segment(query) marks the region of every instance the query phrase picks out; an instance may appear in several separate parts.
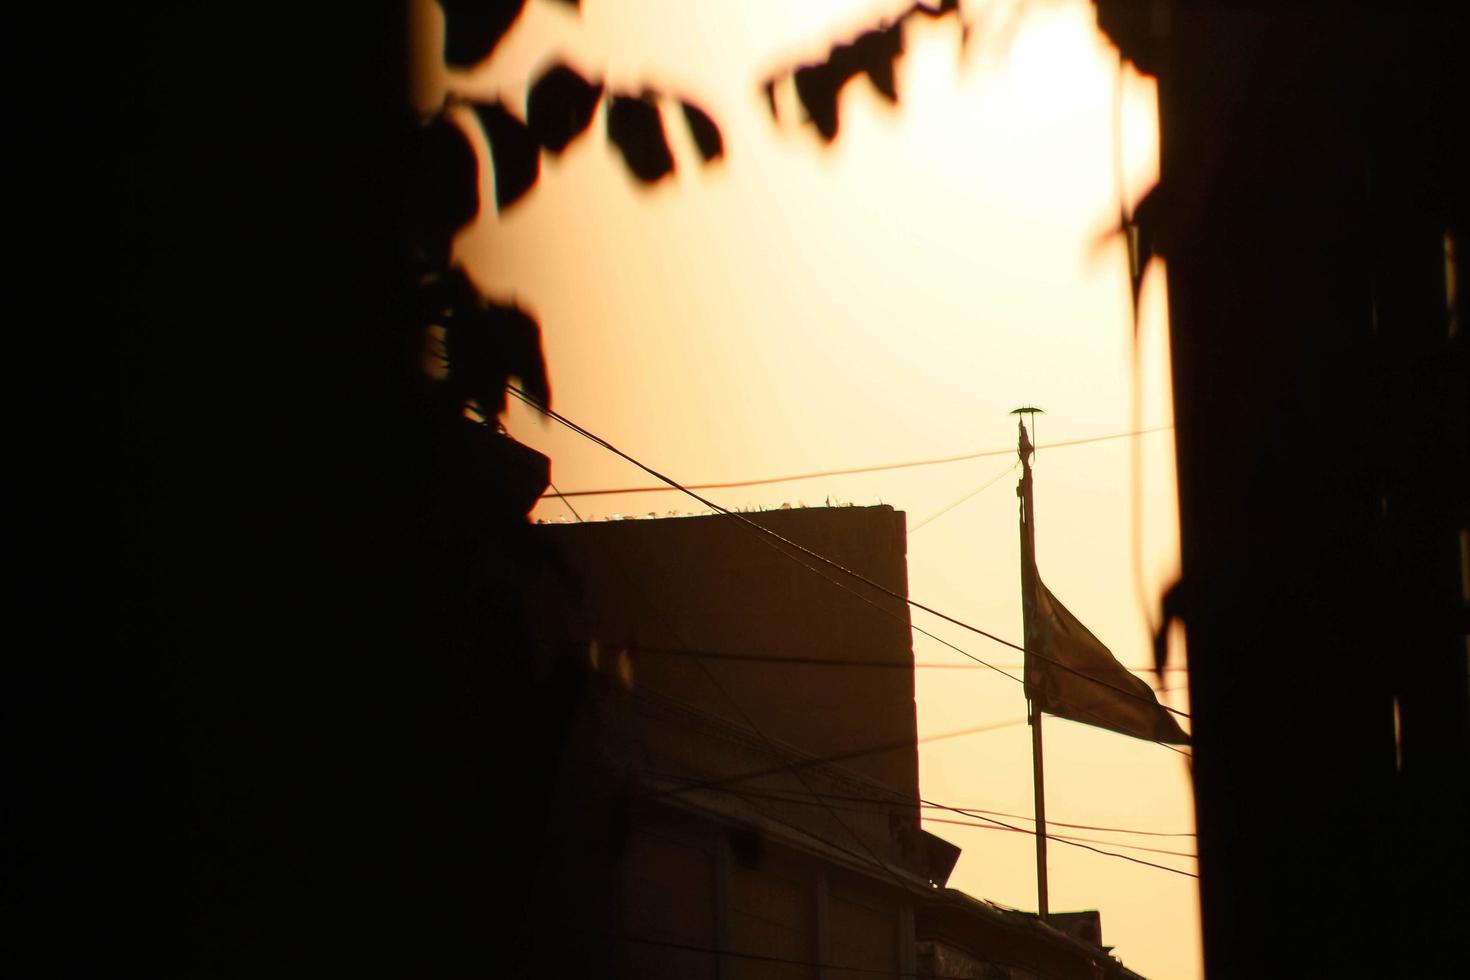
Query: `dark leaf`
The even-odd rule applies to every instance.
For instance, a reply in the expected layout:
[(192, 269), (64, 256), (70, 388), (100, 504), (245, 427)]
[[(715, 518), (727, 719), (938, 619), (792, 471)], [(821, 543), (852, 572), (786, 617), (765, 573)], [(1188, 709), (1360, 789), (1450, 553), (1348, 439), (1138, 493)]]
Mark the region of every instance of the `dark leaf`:
[(490, 104), (475, 104), (474, 108), (490, 145), (493, 163), (497, 208), (502, 210), (525, 194), (535, 183), (539, 175), (539, 148), (526, 125), (512, 115), (501, 102)]
[(445, 37), (444, 60), (451, 67), (468, 68), (484, 60), (508, 31), (523, 8), (525, 0), (439, 0), (445, 18)]
[(520, 387), (542, 410), (551, 408), (551, 395), (543, 351), (539, 325), (533, 317), (516, 307), (492, 307), (499, 312), (501, 347), (505, 365), (510, 377), (520, 382)]
[(893, 72), (893, 60), (902, 50), (902, 25), (895, 25), (863, 33), (853, 43), (835, 46), (824, 63), (804, 66), (797, 69), (794, 76), (798, 95), (809, 117), (825, 140), (835, 139), (839, 126), (838, 96), (843, 86), (858, 73), (866, 73), (880, 93), (892, 101), (897, 98)]
[(827, 63), (833, 72), (839, 90), (853, 76), (865, 70), (865, 64), (860, 50), (856, 42), (836, 45), (829, 52)]
[(682, 101), (681, 106), (687, 125), (704, 160), (707, 162), (723, 156), (723, 143), (719, 129), (712, 119), (699, 107), (687, 101)]
[(852, 46), (853, 60), (865, 71), (876, 90), (891, 102), (897, 102), (897, 95), (894, 74), (894, 61), (902, 52), (903, 37), (901, 24), (895, 24), (881, 30), (869, 31), (858, 38)]
[(479, 211), (478, 164), (472, 146), (458, 126), (440, 117), (416, 134), (409, 177), (405, 219), (411, 235), (434, 268), (447, 268), (450, 244), (455, 233), (474, 218)]
[(639, 180), (652, 183), (674, 170), (674, 162), (666, 141), (658, 109), (650, 97), (614, 96), (607, 114), (607, 130), (609, 139), (619, 148), (628, 167)]
[(839, 78), (830, 61), (821, 64), (805, 66), (797, 69), (794, 76), (797, 93), (809, 119), (816, 127), (824, 139), (830, 142), (836, 136), (838, 125), (837, 94), (846, 77)]
[(449, 381), (455, 397), (461, 400), (474, 399), (487, 416), (500, 415), (506, 408), (506, 384), (514, 377), (529, 397), (544, 408), (550, 408), (550, 391), (542, 349), (540, 329), (536, 320), (518, 307), (491, 304), (457, 311), (445, 328), (445, 350), (449, 366)]
[(553, 154), (559, 154), (569, 142), (584, 131), (590, 122), (602, 92), (602, 84), (591, 84), (566, 64), (557, 64), (542, 75), (531, 88), (527, 98), (527, 122), (532, 135), (539, 144)]
[[(866, 74), (877, 91), (892, 103), (898, 101), (893, 63), (903, 50), (902, 17), (897, 22), (862, 33), (853, 42), (834, 46), (824, 62), (801, 66), (793, 72), (797, 93), (809, 119), (827, 142), (834, 140), (839, 128), (838, 98), (842, 87), (856, 74)], [(916, 4), (904, 17), (919, 13), (936, 16), (955, 8), (943, 5), (938, 13)], [(767, 81), (765, 89), (773, 116), (775, 116), (774, 81)]]

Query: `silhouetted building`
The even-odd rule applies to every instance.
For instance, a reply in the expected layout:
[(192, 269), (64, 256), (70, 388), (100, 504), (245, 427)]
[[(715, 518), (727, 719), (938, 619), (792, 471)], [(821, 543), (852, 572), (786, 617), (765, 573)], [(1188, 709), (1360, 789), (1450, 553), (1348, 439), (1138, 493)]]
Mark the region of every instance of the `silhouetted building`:
[[(1005, 910), (944, 887), (960, 849), (920, 828), (912, 653), (907, 604), (836, 568), (848, 569), (900, 596), (907, 594), (905, 516), (884, 506), (800, 509), (658, 520), (620, 520), (537, 528), (560, 555), (569, 601), (548, 611), (560, 655), (583, 661), (588, 682), (567, 739), (557, 812), (599, 812), (580, 833), (606, 831), (591, 875), (572, 872), (542, 888), (558, 894), (595, 884), (608, 894), (593, 929), (615, 939), (587, 947), (614, 963), (614, 975), (646, 977), (825, 977), (873, 975), (1005, 978), (1131, 976), (1102, 947), (1024, 913)], [(554, 949), (559, 918), (540, 942)]]

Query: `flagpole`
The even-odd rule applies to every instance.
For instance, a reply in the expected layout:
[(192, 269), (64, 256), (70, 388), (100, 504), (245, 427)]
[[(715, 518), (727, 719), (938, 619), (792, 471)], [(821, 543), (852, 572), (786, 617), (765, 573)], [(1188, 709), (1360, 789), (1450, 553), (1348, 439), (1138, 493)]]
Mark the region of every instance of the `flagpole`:
[(1033, 702), (1029, 702), (1032, 734), (1034, 795), (1038, 909), (1040, 918), (1045, 922), (1048, 917), (1048, 890), (1046, 844), (1046, 824), (1044, 794), (1041, 709)]
[(1028, 700), (1028, 718), (1032, 733), (1033, 772), (1038, 914), (1044, 922), (1048, 919), (1047, 833), (1045, 812), (1042, 729), (1042, 712), (1038, 701), (1031, 697), (1032, 668), (1030, 647), (1036, 635), (1033, 623), (1028, 622), (1033, 613), (1035, 560), (1034, 510), (1031, 466), (1029, 457), (1035, 449), (1028, 438), (1023, 415), (1038, 413), (1039, 409), (1024, 407), (1011, 412), (1019, 417), (1018, 453), (1023, 471), (1017, 492), (1022, 504), (1021, 534), (1023, 606), (1028, 620), (1025, 624), (1026, 648), (1024, 667)]

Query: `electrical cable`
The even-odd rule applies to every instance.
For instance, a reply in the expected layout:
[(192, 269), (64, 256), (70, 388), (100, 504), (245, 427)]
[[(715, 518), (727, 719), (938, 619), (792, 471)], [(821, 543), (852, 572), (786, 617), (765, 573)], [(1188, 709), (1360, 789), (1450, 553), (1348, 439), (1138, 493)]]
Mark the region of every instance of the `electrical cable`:
[[(1196, 854), (1106, 840), (1068, 835), (1060, 835), (1047, 832), (1047, 839), (1068, 842), (1082, 842), (1100, 844), (1145, 852), (1197, 860)], [(932, 823), (961, 826), (982, 829), (1030, 834), (1034, 836), (1035, 831), (1022, 828), (1003, 827), (969, 821), (959, 821), (927, 816), (926, 821)]]
[[(1005, 455), (1015, 453), (1014, 446), (945, 457), (906, 462), (826, 470), (775, 477), (684, 485), (693, 490), (732, 489), (801, 481), (837, 476), (854, 475), (944, 464)], [(548, 494), (543, 497), (568, 496), (573, 497), (672, 492), (685, 488), (666, 485), (569, 491), (563, 494)], [(1062, 448), (1140, 436), (1168, 430), (1173, 426), (1159, 427), (1049, 443), (1036, 447), (1048, 449)]]
[[(908, 605), (923, 609), (949, 621), (1025, 653), (1023, 648), (956, 619), (891, 590), (746, 518), (680, 486), (677, 482), (640, 462), (594, 434), (554, 411), (546, 410), (546, 414), (573, 431), (673, 486), (683, 489), (685, 493), (709, 507), (735, 519), (756, 533), (756, 539), (782, 556), (799, 564), (836, 587), (851, 594), (907, 627), (933, 639), (974, 661), (1018, 683), (1024, 683), (1022, 679), (1000, 669), (963, 649), (912, 623), (908, 616), (900, 616), (847, 585), (833, 578), (769, 541), (768, 537), (781, 541), (861, 581), (880, 592)], [(1141, 696), (1098, 680), (1068, 666), (1038, 654), (1032, 654), (1079, 676), (1138, 700), (1145, 700)], [(1191, 754), (1173, 745), (1152, 739), (1145, 739), (1188, 758)], [(514, 386), (507, 384), (507, 389), (522, 401), (541, 409)], [(1148, 702), (1187, 718), (1188, 714), (1163, 704), (1150, 697)]]
[[(1198, 874), (1193, 873), (1122, 854), (1106, 851), (1093, 846), (1064, 838), (1055, 838), (1061, 842), (1071, 846), (1170, 872), (1192, 878), (1198, 879)], [(997, 826), (1024, 833), (1035, 835), (1036, 831), (1019, 828), (990, 817), (980, 817), (980, 819)], [(933, 804), (943, 809), (954, 809), (940, 804)], [(1046, 838), (1053, 839), (1053, 835), (1047, 833)], [(922, 802), (931, 803), (931, 801), (921, 799)]]
[[(921, 799), (921, 803), (925, 808), (942, 810), (974, 816), (985, 823), (952, 821), (934, 817), (922, 818), (930, 823), (953, 824), (981, 829), (1003, 830), (1035, 836), (1036, 830), (1015, 826), (977, 813), (969, 814), (961, 809)], [(1100, 855), (1112, 857), (1198, 879), (1197, 874), (1092, 846), (1086, 842), (1092, 839), (1068, 835), (1058, 835), (1047, 832), (1046, 838), (1091, 851)], [(738, 789), (710, 783), (680, 787), (678, 791), (689, 790), (710, 790), (740, 797), (762, 797), (800, 805), (810, 805), (800, 798), (786, 797), (747, 789)], [(1195, 855), (1111, 841), (1091, 841), (1112, 846), (1197, 859)], [(894, 801), (891, 805), (909, 805)], [(873, 800), (879, 804), (886, 801)]]
[[(797, 556), (784, 551), (780, 547), (758, 534), (756, 539), (782, 556), (799, 564), (815, 575), (827, 581), (835, 587), (847, 592), (909, 628), (936, 641), (987, 668), (1018, 683), (1024, 683), (1022, 679), (996, 667), (988, 662), (927, 630), (912, 623), (907, 616), (900, 616), (844, 583), (833, 578), (814, 566), (803, 561)], [(1154, 740), (1147, 740), (1179, 754), (1189, 756), (1186, 752), (1174, 746)], [(872, 583), (877, 588), (883, 588)], [(902, 599), (893, 593), (888, 593)]]
[(717, 788), (732, 784), (860, 758), (885, 752), (901, 750), (917, 744), (939, 741), (1011, 727), (1024, 723), (1026, 719), (1012, 719), (1006, 721), (988, 724), (957, 731), (921, 737), (916, 739), (906, 738), (818, 757), (810, 757), (794, 762), (695, 782), (652, 794), (657, 797), (676, 795), (704, 789)]
[[(1100, 844), (1127, 849), (1197, 860), (1196, 854), (1116, 841), (1047, 832), (1047, 838), (1056, 840)], [(809, 802), (799, 797), (777, 793), (726, 787), (712, 787), (717, 791), (748, 800), (752, 798), (769, 800), (790, 804), (810, 806)], [(960, 821), (934, 817), (924, 817), (925, 822), (1035, 835), (1034, 829), (999, 826), (971, 821)], [(832, 796), (828, 798), (852, 801), (865, 801), (880, 805), (894, 805), (876, 798)], [(872, 815), (872, 810), (849, 806), (836, 808), (848, 812)], [(942, 807), (931, 804), (921, 804), (921, 809), (938, 809), (949, 811), (957, 808)], [(1056, 822), (1048, 820), (1048, 828)], [(1021, 817), (1028, 820), (1033, 818)]]
[[(1196, 832), (1164, 832), (1064, 822), (1048, 819), (1047, 824), (1073, 829), (1156, 837), (1198, 837)], [(977, 808), (942, 806), (927, 803), (921, 805), (925, 808), (944, 809), (974, 815), (994, 815), (1034, 821), (1034, 817), (1000, 811), (996, 811)]]
[[(516, 386), (507, 385), (507, 389), (519, 399), (571, 430), (641, 469), (650, 475), (679, 490), (711, 509), (733, 518), (759, 535), (772, 538), (825, 564), (895, 600), (926, 612), (961, 628), (985, 637), (1024, 654), (1025, 648), (911, 598), (900, 594), (839, 563), (752, 521), (744, 515), (715, 503), (643, 463), (600, 437), (555, 411), (541, 407)], [(1030, 655), (1124, 696), (1156, 705), (1180, 717), (1189, 718), (1189, 714), (1091, 676), (1057, 660), (1032, 651)], [(966, 654), (980, 663), (979, 658)]]
[[(927, 736), (912, 741), (905, 739), (870, 747), (729, 776), (696, 781), (650, 794), (654, 799), (703, 790), (713, 790), (727, 792), (737, 795), (748, 791), (730, 789), (731, 784), (774, 775), (789, 773), (794, 775), (798, 770), (906, 747), (912, 744), (936, 741), (1020, 724), (1023, 719), (1004, 722), (933, 736)], [(970, 816), (1005, 829), (1034, 835), (1037, 831), (1018, 828), (980, 812), (938, 803), (921, 797), (920, 802), (931, 807)], [(1046, 836), (1050, 839), (1054, 837), (1064, 843), (1099, 853), (1197, 878), (1197, 875), (1097, 848), (1066, 837), (1053, 835), (1048, 832)], [(815, 791), (807, 791), (815, 797)], [(824, 801), (823, 806), (831, 806)]]
[[(911, 661), (874, 661), (851, 658), (775, 655), (647, 646), (640, 645), (630, 651), (635, 655), (645, 653), (666, 656), (700, 658), (718, 661), (761, 663), (807, 666), (911, 670), (928, 669), (978, 669), (990, 665), (917, 662)], [(995, 669), (1022, 669), (1021, 665), (995, 665)], [(1167, 693), (1178, 688), (1154, 688), (1159, 693)]]
[[(867, 854), (872, 861), (892, 878), (902, 891), (913, 891), (915, 887), (903, 880), (899, 874), (887, 865), (869, 845), (838, 815), (836, 810), (808, 783), (803, 775), (795, 769), (787, 769), (789, 773), (801, 784), (804, 790), (824, 808), (837, 824), (851, 836)], [(777, 750), (775, 744), (744, 710), (717, 678), (707, 665), (699, 663), (706, 675), (751, 729), (766, 743), (768, 750), (774, 754)], [(834, 842), (795, 825), (788, 825), (832, 846), (839, 846)]]
[[(1046, 825), (1099, 832), (1154, 837), (1177, 838), (1197, 838), (1197, 832), (1166, 832), (1067, 822), (1049, 819)], [(933, 809), (980, 817), (988, 815), (999, 816), (1035, 822), (1033, 816), (973, 807), (968, 807), (924, 802), (919, 804), (919, 809)], [(836, 800), (886, 806), (912, 806), (897, 793), (891, 798), (836, 794), (828, 793), (826, 798)], [(761, 795), (790, 802), (802, 802), (796, 798), (768, 792)], [(730, 788), (728, 792), (735, 794), (757, 794), (755, 790)], [(668, 774), (649, 771), (649, 775), (664, 779), (681, 778)], [(1015, 724), (1024, 723), (1026, 719), (1019, 719)]]
[[(646, 794), (647, 798), (656, 799), (698, 791), (716, 791), (744, 797), (765, 797), (791, 803), (822, 806), (869, 853), (868, 859), (828, 839), (757, 808), (764, 816), (888, 872), (903, 890), (910, 886), (876, 856), (866, 844), (835, 812), (831, 799), (868, 802), (880, 805), (911, 806), (895, 792), (895, 799), (889, 800), (873, 797), (854, 797), (835, 794), (818, 794), (799, 774), (799, 770), (899, 748), (1022, 724), (1027, 719), (1016, 719), (974, 728), (924, 737), (914, 740), (904, 739), (856, 750), (786, 763), (781, 765), (719, 778), (692, 781)], [(733, 783), (782, 774), (794, 775), (816, 803), (811, 804), (800, 798), (783, 797), (746, 788), (731, 788)], [(986, 822), (977, 826), (983, 829), (999, 828), (1035, 836), (1035, 829), (1019, 828), (989, 816), (993, 811), (947, 805), (919, 797), (922, 808), (943, 810)], [(1047, 837), (1106, 856), (1117, 857), (1131, 862), (1197, 878), (1194, 874), (1092, 846), (1068, 835), (1054, 835), (1048, 832)], [(1057, 823), (1070, 828), (1157, 836), (1186, 836), (1085, 825)], [(687, 780), (687, 777), (645, 770), (651, 777), (664, 780)], [(768, 743), (768, 749), (775, 755), (778, 751), (772, 742), (756, 729)], [(1101, 842), (1120, 847), (1138, 847), (1118, 842)], [(1003, 814), (1034, 821), (1031, 817)], [(924, 818), (936, 822), (948, 822), (937, 818)]]
[(548, 486), (554, 494), (574, 517), (578, 523), (585, 523), (584, 519), (567, 499), (565, 495), (558, 490), (553, 483), (548, 480)]
[(996, 483), (1015, 469), (1018, 464), (1012, 463), (1011, 465), (978, 487), (909, 528), (906, 533), (910, 535), (956, 507), (962, 504)]
[[(813, 567), (765, 540), (765, 536), (773, 537), (782, 542), (803, 551), (849, 575), (860, 580), (879, 591), (908, 604), (916, 606), (964, 627), (1001, 642), (1006, 642), (985, 632), (954, 619), (889, 590), (864, 576), (850, 570), (845, 567), (775, 533), (752, 522), (740, 515), (734, 513), (685, 489), (675, 482), (634, 459), (598, 437), (554, 412), (547, 412), (560, 423), (598, 444), (633, 463), (657, 478), (663, 480), (672, 486), (682, 490), (711, 508), (736, 518), (762, 535), (760, 539), (779, 553), (801, 564), (808, 569), (847, 591), (851, 592), (877, 608), (882, 609), (878, 604), (869, 598), (830, 578)], [(782, 772), (788, 772), (800, 781), (809, 794), (823, 806), (833, 818), (837, 822), (868, 852), (873, 862), (891, 875), (901, 888), (907, 887), (900, 877), (874, 854), (864, 841), (842, 821), (830, 804), (812, 789), (800, 775), (798, 771), (799, 765), (786, 765), (766, 774), (774, 774)], [(1146, 866), (1155, 867), (1161, 870), (1166, 870), (1174, 873), (1197, 878), (1198, 876), (1187, 872), (1124, 855), (1102, 850), (1081, 841), (1071, 840), (1064, 837), (1055, 837), (1061, 842), (1069, 845), (1078, 847), (1104, 855), (1116, 857)], [(948, 807), (941, 804), (934, 804), (929, 801), (923, 801), (932, 806), (960, 813), (967, 816), (974, 816), (988, 824), (993, 824), (998, 827), (1016, 832), (1036, 834), (1035, 830), (1028, 831), (1023, 828), (1017, 828), (988, 816), (977, 814), (969, 814), (957, 808)], [(774, 752), (774, 745), (765, 734), (756, 727), (746, 714), (717, 680), (707, 666), (700, 664), (710, 678), (741, 715), (746, 718), (747, 722), (767, 743)], [(692, 789), (705, 788), (716, 788), (724, 780), (712, 781), (707, 780), (702, 783), (679, 788), (676, 792), (685, 792)], [(854, 753), (844, 754), (850, 758), (862, 754), (869, 754), (875, 751), (883, 751), (908, 745), (909, 741), (905, 739), (901, 744), (885, 748), (871, 748)], [(960, 650), (965, 655), (990, 668), (1015, 680), (1019, 680), (972, 655)], [(562, 498), (563, 502), (580, 522), (580, 516), (557, 490), (557, 495)], [(960, 649), (921, 629), (919, 631), (957, 650)], [(525, 395), (512, 386), (508, 386), (512, 392), (524, 401), (528, 401)], [(736, 777), (734, 781), (756, 777), (750, 774)], [(1164, 743), (1157, 743), (1176, 751), (1181, 751)], [(1016, 722), (1008, 722), (994, 727), (1004, 727)], [(948, 735), (939, 737), (951, 737), (955, 735), (964, 733), (952, 733)], [(805, 832), (804, 828), (793, 826), (793, 828)], [(920, 629), (911, 623), (907, 624), (915, 629)], [(992, 726), (983, 726), (978, 730), (983, 730)], [(1047, 834), (1048, 838), (1054, 835)], [(1014, 647), (1014, 644), (1006, 644)], [(1111, 687), (1113, 685), (1103, 685)], [(927, 738), (923, 741), (931, 740)]]
[[(803, 787), (860, 846), (876, 866), (888, 874), (903, 891), (913, 890), (908, 884), (874, 852), (867, 844), (806, 781), (800, 773), (792, 768), (791, 773)], [(775, 744), (740, 705), (705, 663), (697, 661), (707, 678), (735, 710), (749, 728), (753, 731), (766, 743), (768, 750), (774, 755), (778, 753)], [(645, 597), (654, 613), (674, 637), (682, 643), (670, 620), (645, 592)], [(821, 838), (798, 826), (787, 824), (792, 829), (798, 830), (861, 859), (858, 855), (828, 839)], [(557, 490), (558, 495), (581, 524), (582, 518)], [(769, 817), (781, 823), (786, 823), (778, 818)], [(548, 486), (554, 487), (548, 479)]]

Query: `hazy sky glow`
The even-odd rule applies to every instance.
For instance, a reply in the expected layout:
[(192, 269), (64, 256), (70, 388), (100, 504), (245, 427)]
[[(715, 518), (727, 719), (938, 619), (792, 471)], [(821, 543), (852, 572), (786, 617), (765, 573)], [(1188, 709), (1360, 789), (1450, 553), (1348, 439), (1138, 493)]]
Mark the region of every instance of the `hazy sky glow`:
[[(910, 4), (869, 0), (692, 4), (670, 0), (584, 0), (581, 18), (560, 4), (535, 0), (489, 62), (465, 76), (422, 78), (426, 100), (442, 89), (501, 97), (519, 112), (529, 81), (558, 58), (625, 91), (651, 85), (694, 98), (721, 125), (727, 156), (704, 168), (675, 110), (664, 112), (678, 171), (651, 189), (636, 184), (602, 134), (602, 111), (526, 197), (498, 216), (485, 171), (486, 213), (458, 239), (457, 252), (487, 295), (520, 303), (540, 319), (557, 409), (658, 469), (686, 482), (724, 481), (926, 458), (1015, 445), (1014, 406), (1039, 404), (1041, 444), (1132, 429), (1133, 346), (1123, 241), (1102, 237), (1118, 218), (1117, 140), (1121, 140), (1126, 192), (1135, 199), (1157, 176), (1155, 86), (1119, 64), (1085, 0), (963, 5), (974, 34), (961, 54), (958, 22), (911, 20), (897, 72), (900, 104), (886, 105), (860, 76), (843, 89), (840, 136), (824, 146), (789, 92), (780, 92), (781, 122), (772, 123), (759, 83)], [(1133, 534), (1141, 535), (1144, 590), (1155, 597), (1178, 568), (1172, 431), (1140, 437), (1142, 484), (1134, 488), (1129, 439), (1040, 452), (1035, 469), (1039, 566), (1050, 588), (1129, 666), (1148, 662), (1149, 640), (1132, 567)], [(1047, 808), (1053, 820), (1174, 832), (1194, 830), (1188, 770), (1176, 752), (1059, 719), (1047, 721)], [(1057, 844), (1051, 846), (1051, 908), (1102, 910), (1104, 939), (1132, 969), (1158, 979), (1201, 975), (1195, 881)], [(1014, 473), (909, 536), (910, 595), (1018, 643), (1022, 637)], [(1014, 457), (710, 493), (728, 507), (882, 501), (908, 513), (910, 528), (1006, 469)], [(1032, 812), (1029, 730), (1024, 724), (920, 746), (922, 795), (946, 803), (1022, 814)], [(920, 736), (1024, 717), (1021, 687), (986, 670), (918, 670), (916, 690)], [(1034, 851), (1029, 836), (932, 823), (927, 828), (964, 848), (950, 885), (1012, 907), (1035, 909)], [(648, 476), (516, 405), (505, 420), (512, 434), (548, 454), (561, 490), (647, 485)], [(1140, 355), (1144, 429), (1170, 423), (1163, 274), (1155, 267), (1145, 284)], [(698, 511), (699, 505), (674, 493), (579, 499), (584, 517)], [(915, 611), (915, 623), (996, 664), (1016, 664), (1020, 655)], [(1192, 853), (1194, 839), (1078, 834)], [(917, 633), (913, 644), (920, 663), (968, 663)], [(420, 0), (430, 47), (436, 42), (435, 5)], [(1195, 871), (1193, 860), (1141, 853), (1136, 856)], [(551, 500), (534, 517), (563, 520), (567, 509)], [(1131, 493), (1140, 493), (1143, 524), (1133, 525)], [(463, 125), (487, 159), (472, 115)], [(1188, 710), (1182, 688), (1164, 700)], [(1121, 127), (1113, 108), (1122, 85)]]

